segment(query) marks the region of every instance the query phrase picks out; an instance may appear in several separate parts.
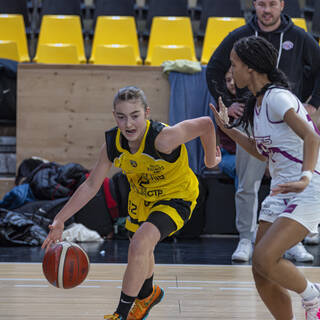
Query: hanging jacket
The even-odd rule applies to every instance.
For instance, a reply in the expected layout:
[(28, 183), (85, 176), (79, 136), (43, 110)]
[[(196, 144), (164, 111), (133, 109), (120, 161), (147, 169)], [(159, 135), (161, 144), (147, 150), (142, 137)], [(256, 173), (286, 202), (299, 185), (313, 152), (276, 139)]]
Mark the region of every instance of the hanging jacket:
[[(206, 76), (208, 87), (216, 102), (219, 96), (218, 91), (222, 89), (225, 74), (230, 67), (230, 53), (235, 42), (240, 38), (254, 35), (263, 37), (273, 44), (278, 51), (278, 67), (287, 75), (293, 91), (303, 103), (311, 94), (311, 99), (309, 103), (318, 109), (320, 102), (320, 47), (310, 33), (306, 32), (301, 28), (293, 24), (292, 20), (287, 15), (281, 14), (281, 24), (278, 29), (270, 32), (265, 32), (260, 29), (258, 24), (256, 15), (253, 15), (251, 19), (247, 24), (232, 31), (222, 42), (213, 54), (208, 64)], [(218, 90), (215, 89), (218, 85)]]

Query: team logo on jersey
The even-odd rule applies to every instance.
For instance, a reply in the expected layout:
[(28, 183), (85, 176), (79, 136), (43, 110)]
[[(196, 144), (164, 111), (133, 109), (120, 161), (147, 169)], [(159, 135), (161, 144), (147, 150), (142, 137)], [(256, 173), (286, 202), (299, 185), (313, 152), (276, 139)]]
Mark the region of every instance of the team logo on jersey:
[(130, 165), (131, 163), (132, 167), (137, 167), (137, 162), (133, 160), (130, 160)]
[(288, 40), (289, 41), (285, 41), (282, 46), (284, 50), (288, 50), (287, 51), (292, 49), (294, 46), (293, 42), (292, 42)]

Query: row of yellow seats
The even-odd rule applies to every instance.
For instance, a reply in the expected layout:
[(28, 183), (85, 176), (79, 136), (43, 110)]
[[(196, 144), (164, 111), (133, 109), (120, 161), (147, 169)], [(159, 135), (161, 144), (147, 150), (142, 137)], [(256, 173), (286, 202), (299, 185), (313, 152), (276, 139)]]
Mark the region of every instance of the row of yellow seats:
[[(89, 63), (96, 64), (129, 65), (142, 65), (135, 21), (133, 17), (113, 16), (100, 16), (97, 20)], [(81, 28), (80, 18), (76, 16), (69, 16), (49, 15), (43, 16), (36, 53), (33, 61), (39, 63), (60, 63), (75, 64), (87, 62), (84, 51), (84, 43)], [(191, 21), (189, 17), (155, 17), (152, 22), (146, 60), (143, 62), (147, 65), (159, 65), (166, 60), (187, 59), (197, 61), (195, 51)], [(22, 15), (0, 15), (0, 58), (7, 58), (22, 62), (30, 62), (27, 46), (27, 42)], [(245, 23), (244, 18), (222, 18), (210, 17), (208, 21), (202, 50), (201, 63), (206, 65), (213, 52), (227, 34), (231, 31)], [(294, 19), (295, 23), (306, 29), (305, 19)]]

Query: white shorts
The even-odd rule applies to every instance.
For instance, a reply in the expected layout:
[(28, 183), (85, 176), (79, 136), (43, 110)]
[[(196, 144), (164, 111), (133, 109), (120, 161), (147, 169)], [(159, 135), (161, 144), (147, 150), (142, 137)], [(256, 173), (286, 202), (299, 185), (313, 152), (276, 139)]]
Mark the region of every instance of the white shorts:
[(309, 201), (304, 201), (304, 199), (298, 196), (298, 197), (285, 198), (276, 196), (267, 196), (265, 200), (262, 203), (262, 204), (259, 216), (259, 220), (268, 222), (272, 223), (279, 217), (284, 217), (292, 219), (296, 221), (308, 229), (310, 233), (318, 233), (318, 225), (320, 222), (320, 201), (312, 203)]

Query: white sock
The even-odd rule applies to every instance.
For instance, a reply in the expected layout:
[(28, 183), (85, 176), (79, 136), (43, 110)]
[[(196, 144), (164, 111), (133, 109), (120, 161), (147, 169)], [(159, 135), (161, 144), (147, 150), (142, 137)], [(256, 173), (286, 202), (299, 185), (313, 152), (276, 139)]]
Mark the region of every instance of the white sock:
[(319, 296), (319, 294), (320, 294), (318, 290), (314, 284), (308, 281), (307, 280), (307, 285), (306, 289), (299, 295), (305, 300), (311, 300)]

